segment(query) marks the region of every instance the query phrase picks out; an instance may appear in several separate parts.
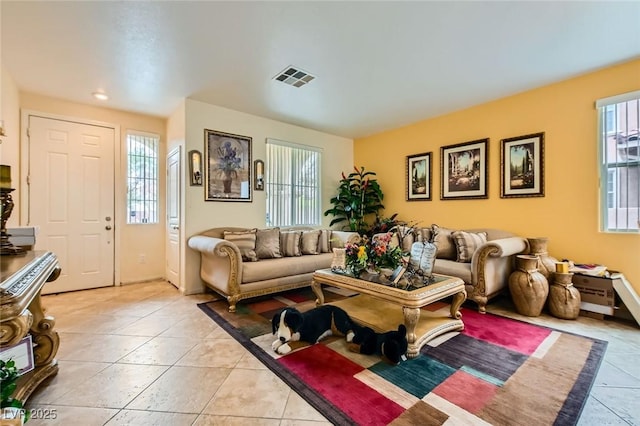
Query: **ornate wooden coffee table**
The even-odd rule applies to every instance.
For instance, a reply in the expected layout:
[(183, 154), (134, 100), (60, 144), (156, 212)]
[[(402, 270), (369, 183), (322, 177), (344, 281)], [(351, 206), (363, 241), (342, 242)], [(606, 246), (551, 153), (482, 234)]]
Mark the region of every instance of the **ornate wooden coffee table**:
[[(460, 307), (466, 299), (465, 283), (459, 278), (434, 274), (435, 282), (424, 287), (405, 289), (373, 282), (343, 274), (335, 273), (328, 269), (315, 271), (311, 286), (317, 297), (316, 305), (324, 304), (323, 284), (354, 291), (361, 294), (330, 304), (342, 307), (356, 322), (370, 327), (379, 332), (396, 330), (399, 324), (404, 323), (407, 329), (408, 350), (407, 357), (412, 358), (418, 355), (421, 347), (430, 340), (446, 332), (464, 329)], [(452, 295), (453, 297), (449, 313), (444, 315), (442, 311), (431, 311), (421, 308)]]

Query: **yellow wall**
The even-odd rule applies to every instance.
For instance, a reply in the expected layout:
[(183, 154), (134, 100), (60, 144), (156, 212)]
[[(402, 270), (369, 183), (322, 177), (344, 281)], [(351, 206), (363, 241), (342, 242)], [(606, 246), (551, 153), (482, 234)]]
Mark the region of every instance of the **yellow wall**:
[[(509, 230), (525, 237), (549, 236), (549, 253), (557, 258), (566, 258), (583, 263), (599, 263), (624, 273), (636, 290), (640, 294), (640, 234), (612, 234), (599, 232), (597, 141), (597, 115), (594, 103), (597, 99), (640, 89), (640, 59), (565, 81), (372, 136), (354, 140), (355, 163), (375, 172), (385, 194), (386, 215), (397, 212), (402, 220), (418, 220), (425, 226), (435, 223), (450, 228), (493, 227)], [(537, 132), (545, 132), (545, 196), (534, 198), (500, 199), (500, 139)], [(440, 147), (489, 137), (489, 198), (485, 200), (440, 200)], [(406, 201), (405, 156), (433, 151), (432, 201)]]
[[(31, 93), (21, 92), (20, 97), (20, 106), (23, 111), (27, 110), (80, 119), (103, 122), (119, 126), (120, 134), (120, 148), (115, 150), (121, 154), (116, 160), (116, 168), (120, 171), (116, 173), (116, 227), (117, 244), (116, 275), (121, 283), (128, 283), (165, 277), (165, 207), (163, 202), (160, 203), (159, 224), (126, 225), (124, 219), (126, 191), (126, 152), (126, 130), (137, 130), (160, 135), (160, 188), (161, 200), (164, 200), (165, 186), (165, 170), (166, 140), (165, 135), (166, 119), (76, 103)], [(145, 264), (139, 263), (140, 254), (145, 254)]]

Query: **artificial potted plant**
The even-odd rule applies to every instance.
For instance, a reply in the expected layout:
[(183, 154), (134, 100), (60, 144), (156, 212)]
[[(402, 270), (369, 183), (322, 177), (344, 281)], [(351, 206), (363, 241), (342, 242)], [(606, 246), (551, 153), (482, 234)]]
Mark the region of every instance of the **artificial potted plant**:
[(349, 231), (356, 231), (362, 235), (367, 234), (369, 230), (369, 226), (366, 221), (367, 216), (373, 216), (378, 217), (378, 213), (380, 209), (384, 209), (382, 202), (384, 195), (375, 177), (377, 173), (369, 171), (365, 171), (365, 167), (358, 168), (354, 166), (354, 171), (347, 176), (343, 173), (338, 188), (338, 194), (330, 200), (333, 207), (324, 212), (325, 216), (331, 215), (335, 217), (330, 221), (330, 226), (341, 223), (346, 222), (343, 227), (348, 226)]

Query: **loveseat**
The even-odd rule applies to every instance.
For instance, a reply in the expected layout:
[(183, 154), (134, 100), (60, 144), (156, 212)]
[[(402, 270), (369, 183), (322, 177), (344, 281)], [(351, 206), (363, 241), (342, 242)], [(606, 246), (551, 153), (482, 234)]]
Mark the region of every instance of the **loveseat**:
[(458, 277), (464, 281), (468, 299), (478, 304), (480, 313), (486, 312), (486, 305), (490, 299), (504, 291), (508, 286), (509, 276), (513, 270), (515, 255), (526, 251), (528, 247), (526, 239), (504, 230), (486, 228), (459, 230), (443, 227), (434, 224), (426, 227), (396, 227), (398, 243), (405, 251), (409, 251), (413, 242), (432, 241), (437, 247), (436, 259), (433, 268), (434, 273)]
[(210, 229), (190, 238), (188, 242), (189, 247), (200, 252), (201, 256), (200, 276), (207, 286), (227, 299), (230, 312), (234, 312), (239, 300), (307, 286), (311, 284), (313, 272), (319, 269), (330, 268), (333, 256), (332, 248), (343, 247), (350, 240), (358, 237), (357, 233), (314, 229), (305, 227), (257, 229), (223, 227)]

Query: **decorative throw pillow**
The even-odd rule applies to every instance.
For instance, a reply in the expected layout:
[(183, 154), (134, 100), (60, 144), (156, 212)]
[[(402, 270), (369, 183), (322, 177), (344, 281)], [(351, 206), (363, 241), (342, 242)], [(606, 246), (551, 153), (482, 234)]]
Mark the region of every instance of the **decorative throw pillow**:
[(320, 230), (313, 230), (311, 231), (303, 231), (301, 238), (300, 248), (303, 255), (312, 255), (319, 254), (318, 247), (318, 243), (321, 232)]
[(330, 253), (331, 251), (331, 245), (330, 241), (331, 237), (331, 230), (326, 229), (322, 229), (321, 232), (318, 242), (318, 250), (317, 248), (318, 253)]
[(246, 231), (224, 231), (224, 239), (234, 243), (238, 248), (244, 261), (259, 261), (255, 251), (256, 239), (256, 229)]
[(440, 227), (434, 223), (432, 226), (433, 243), (437, 246), (437, 258), (441, 259), (456, 260), (457, 258), (457, 253), (454, 241), (453, 242), (452, 234), (454, 230), (446, 228)]
[(280, 249), (283, 256), (288, 257), (297, 256), (301, 256), (300, 243), (302, 231), (280, 231)]
[(256, 244), (255, 251), (258, 258), (261, 259), (278, 258), (282, 257), (280, 249), (280, 228), (271, 228), (269, 229), (259, 229), (256, 233)]
[(476, 233), (461, 231), (454, 231), (452, 235), (456, 245), (457, 251), (457, 261), (466, 263), (471, 262), (473, 254), (480, 246), (487, 242), (487, 232), (480, 232)]
[(360, 240), (360, 236), (357, 232), (349, 231), (331, 231), (331, 248), (344, 248), (347, 242), (355, 242)]

